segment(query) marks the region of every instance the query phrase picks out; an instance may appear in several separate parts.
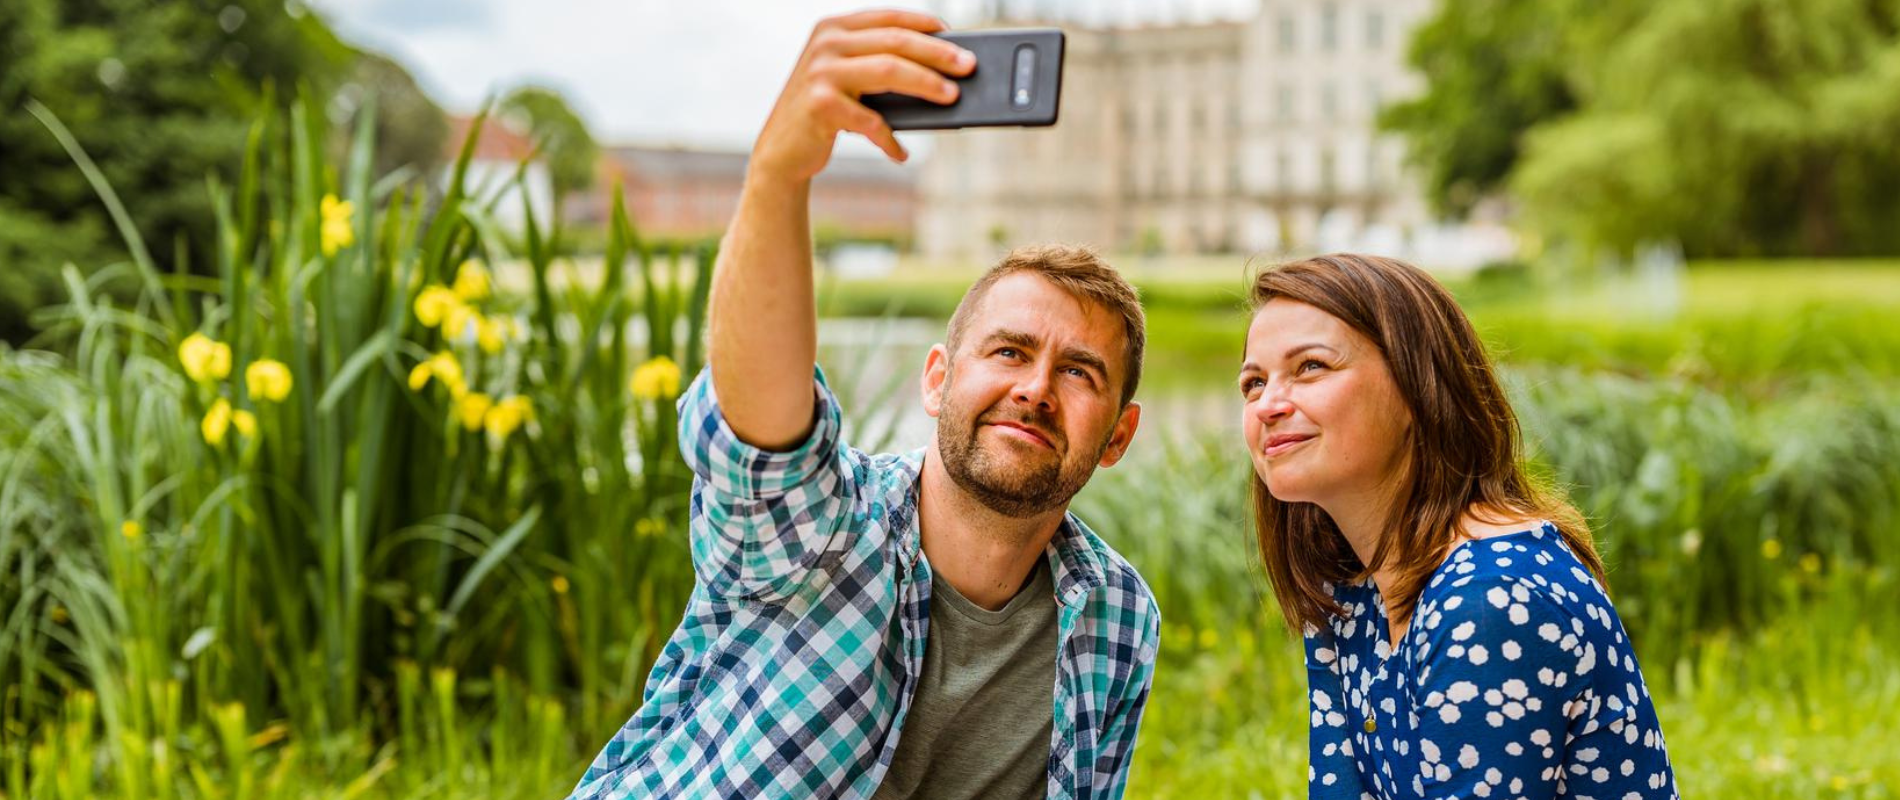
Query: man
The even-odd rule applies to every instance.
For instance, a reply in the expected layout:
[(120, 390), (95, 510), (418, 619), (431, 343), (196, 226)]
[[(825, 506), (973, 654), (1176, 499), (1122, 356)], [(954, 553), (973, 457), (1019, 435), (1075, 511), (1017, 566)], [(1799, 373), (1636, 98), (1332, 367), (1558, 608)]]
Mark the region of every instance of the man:
[(856, 101), (864, 92), (895, 91), (948, 102), (956, 90), (943, 74), (968, 74), (971, 54), (929, 35), (943, 23), (917, 14), (879, 10), (819, 23), (753, 149), (743, 194), (716, 266), (709, 313), (710, 367), (681, 398), (681, 448), (696, 474), (689, 533), (698, 581), (685, 617), (648, 679), (644, 705), (603, 750), (572, 794), (577, 798), (1112, 798), (1121, 796), (1155, 657), (1159, 618), (1151, 593), (1132, 567), (1065, 510), (1095, 469), (1119, 461), (1137, 428), (1143, 316), (1132, 289), (1086, 250), (1050, 248), (1013, 252), (970, 290), (923, 368), (921, 399), (938, 426), (930, 446), (906, 455), (866, 455), (841, 442), (839, 405), (818, 371), (807, 208), (809, 181), (825, 166), (839, 131), (862, 133), (900, 162), (906, 156), (880, 117)]

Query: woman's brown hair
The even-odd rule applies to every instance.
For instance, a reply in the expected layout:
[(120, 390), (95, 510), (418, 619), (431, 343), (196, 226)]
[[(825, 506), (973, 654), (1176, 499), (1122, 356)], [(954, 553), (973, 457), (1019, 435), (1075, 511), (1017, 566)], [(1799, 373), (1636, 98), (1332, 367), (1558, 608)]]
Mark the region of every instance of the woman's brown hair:
[(1458, 525), (1467, 511), (1535, 516), (1553, 522), (1572, 551), (1602, 580), (1605, 572), (1581, 515), (1559, 495), (1534, 483), (1522, 468), (1520, 427), (1473, 327), (1447, 290), (1427, 273), (1405, 262), (1372, 256), (1332, 254), (1266, 268), (1254, 281), (1250, 300), (1254, 311), (1280, 297), (1310, 305), (1335, 317), (1373, 342), (1383, 355), (1400, 396), (1412, 414), (1405, 490), (1398, 495), (1370, 563), (1362, 563), (1327, 513), (1314, 504), (1279, 502), (1256, 473), (1253, 482), (1257, 536), (1270, 583), (1290, 626), (1323, 625), (1344, 611), (1329, 592), (1329, 584), (1356, 583), (1389, 565), (1395, 565), (1396, 585), (1382, 588), (1392, 620), (1408, 620), (1426, 581), (1461, 537)]

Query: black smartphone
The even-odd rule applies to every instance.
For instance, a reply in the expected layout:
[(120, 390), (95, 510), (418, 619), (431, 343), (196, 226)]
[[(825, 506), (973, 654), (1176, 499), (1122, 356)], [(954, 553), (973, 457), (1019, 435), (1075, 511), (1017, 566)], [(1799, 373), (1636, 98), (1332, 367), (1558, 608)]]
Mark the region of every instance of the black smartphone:
[(937, 35), (974, 53), (977, 65), (968, 76), (953, 79), (959, 86), (958, 100), (948, 105), (896, 93), (865, 94), (860, 101), (882, 115), (893, 130), (952, 129), (985, 126), (1049, 126), (1057, 123), (1065, 34), (1056, 27), (945, 32)]

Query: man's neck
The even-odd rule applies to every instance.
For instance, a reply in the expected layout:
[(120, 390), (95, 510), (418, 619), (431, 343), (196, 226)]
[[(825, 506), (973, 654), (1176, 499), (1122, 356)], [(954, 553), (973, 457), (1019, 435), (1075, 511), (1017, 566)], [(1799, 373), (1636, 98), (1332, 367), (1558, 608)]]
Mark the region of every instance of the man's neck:
[(1019, 592), (1064, 519), (1066, 506), (1032, 518), (1022, 519), (999, 514), (965, 492), (946, 471), (934, 440), (926, 452), (920, 478), (918, 519), (922, 548), (933, 570), (973, 604), (991, 610), (1001, 609)]

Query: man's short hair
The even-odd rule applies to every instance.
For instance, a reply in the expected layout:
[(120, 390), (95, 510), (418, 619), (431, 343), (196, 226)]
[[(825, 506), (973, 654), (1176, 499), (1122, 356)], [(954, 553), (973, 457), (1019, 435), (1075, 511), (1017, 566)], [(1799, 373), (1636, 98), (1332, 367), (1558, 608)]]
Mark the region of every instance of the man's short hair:
[(1125, 405), (1132, 400), (1141, 375), (1145, 338), (1145, 316), (1136, 291), (1108, 264), (1088, 248), (1063, 245), (1038, 245), (1014, 248), (973, 284), (959, 303), (949, 322), (946, 345), (954, 357), (969, 320), (993, 284), (1004, 277), (1018, 273), (1030, 273), (1041, 277), (1076, 299), (1093, 303), (1119, 316), (1123, 323), (1126, 342), (1124, 360), (1126, 367), (1120, 402)]

